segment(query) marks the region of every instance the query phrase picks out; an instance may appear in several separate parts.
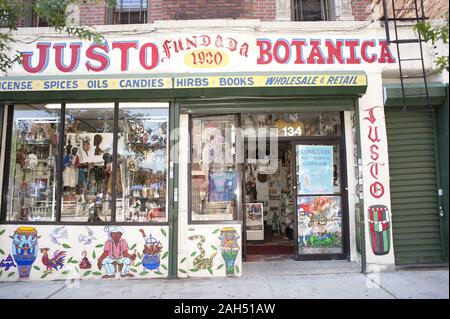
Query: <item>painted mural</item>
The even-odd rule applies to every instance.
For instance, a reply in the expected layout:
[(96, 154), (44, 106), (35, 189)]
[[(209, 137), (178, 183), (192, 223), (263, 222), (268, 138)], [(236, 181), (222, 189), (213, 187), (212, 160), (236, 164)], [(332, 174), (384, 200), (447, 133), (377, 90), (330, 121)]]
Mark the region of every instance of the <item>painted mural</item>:
[(39, 280), (108, 279), (153, 278), (164, 278), (168, 276), (168, 226), (150, 226), (146, 227), (124, 226), (61, 226), (39, 225), (33, 226), (5, 225), (0, 228), (0, 281), (29, 280)]
[(299, 196), (297, 200), (298, 216), (298, 233), (299, 253), (342, 253), (342, 213), (340, 196)]
[(196, 226), (188, 227), (188, 245), (187, 256), (179, 257), (178, 272), (180, 277), (213, 277), (236, 276), (242, 276), (241, 272), (242, 264), (240, 232), (241, 230), (240, 225), (236, 225), (225, 227), (220, 225)]
[(388, 186), (389, 187), (388, 181), (384, 178), (389, 172), (387, 156), (387, 149), (385, 145), (387, 139), (384, 118), (384, 110), (382, 106), (375, 106), (363, 110), (362, 117), (362, 141), (366, 145), (368, 152), (362, 156), (367, 157), (365, 161), (366, 172), (365, 176), (365, 180), (368, 186), (366, 191), (365, 204), (367, 208), (367, 219), (368, 235), (372, 253), (377, 257), (387, 255), (392, 251), (390, 246), (391, 238), (391, 232), (390, 228), (391, 220), (389, 206), (390, 206)]

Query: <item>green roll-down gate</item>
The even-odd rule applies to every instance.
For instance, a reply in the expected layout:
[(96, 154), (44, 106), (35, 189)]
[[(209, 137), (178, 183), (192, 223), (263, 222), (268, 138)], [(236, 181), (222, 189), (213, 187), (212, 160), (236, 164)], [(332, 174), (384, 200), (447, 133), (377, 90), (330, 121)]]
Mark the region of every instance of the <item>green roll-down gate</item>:
[(436, 120), (436, 109), (432, 112), (427, 106), (408, 106), (405, 112), (402, 107), (392, 106), (385, 106), (386, 127), (387, 131), (390, 174), (391, 205), (395, 259), (397, 265), (414, 264), (430, 264), (443, 262), (445, 258), (445, 239), (443, 225), (442, 197), (438, 194), (441, 188), (439, 158), (438, 132)]

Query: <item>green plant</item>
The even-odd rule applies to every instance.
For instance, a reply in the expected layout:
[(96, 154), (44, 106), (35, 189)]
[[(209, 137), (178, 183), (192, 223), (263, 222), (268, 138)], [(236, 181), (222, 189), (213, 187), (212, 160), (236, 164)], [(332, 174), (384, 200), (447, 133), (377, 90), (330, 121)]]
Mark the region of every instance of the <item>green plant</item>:
[[(68, 21), (68, 17), (71, 13), (67, 6), (74, 4), (79, 4), (80, 0), (40, 0), (23, 2), (21, 1), (0, 0), (0, 26), (3, 28), (0, 33), (0, 72), (7, 74), (10, 69), (17, 63), (22, 63), (20, 52), (12, 48), (12, 43), (17, 42), (14, 33), (18, 28), (18, 21), (29, 12), (33, 12), (39, 16), (39, 18), (47, 22), (49, 27), (60, 33), (64, 33), (70, 36), (73, 36), (82, 40), (92, 40), (97, 43), (104, 41), (103, 36), (98, 32), (88, 27), (75, 25), (71, 25)], [(107, 4), (112, 7), (116, 6), (116, 0), (106, 0)]]
[[(418, 32), (426, 42), (432, 41), (431, 42), (435, 47), (437, 42), (440, 40), (445, 44), (449, 44), (449, 18), (447, 17), (445, 25), (433, 27), (429, 21), (423, 22), (419, 22), (414, 26), (414, 30)], [(449, 55), (443, 56), (438, 56), (435, 61), (439, 71), (441, 72), (445, 70), (449, 71)]]

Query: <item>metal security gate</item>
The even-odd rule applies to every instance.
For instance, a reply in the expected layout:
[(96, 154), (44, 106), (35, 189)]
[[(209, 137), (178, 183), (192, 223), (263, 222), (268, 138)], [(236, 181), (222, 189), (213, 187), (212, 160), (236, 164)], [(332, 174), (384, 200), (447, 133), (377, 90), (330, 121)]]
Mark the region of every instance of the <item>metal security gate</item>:
[(441, 230), (442, 224), (440, 215), (438, 194), (439, 184), (439, 172), (437, 152), (437, 145), (435, 137), (436, 131), (434, 113), (429, 111), (404, 111), (400, 109), (387, 107), (385, 112), (388, 142), (390, 173), (390, 179), (394, 245), (396, 264), (425, 264), (442, 262), (443, 256)]

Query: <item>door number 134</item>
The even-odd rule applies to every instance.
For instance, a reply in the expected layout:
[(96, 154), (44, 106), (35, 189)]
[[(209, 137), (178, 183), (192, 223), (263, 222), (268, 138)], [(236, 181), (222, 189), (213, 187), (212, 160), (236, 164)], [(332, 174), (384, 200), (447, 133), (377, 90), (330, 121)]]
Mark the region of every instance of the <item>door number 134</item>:
[(283, 131), (283, 135), (286, 136), (300, 136), (301, 134), (301, 127), (293, 128), (295, 127), (285, 127), (281, 129)]

